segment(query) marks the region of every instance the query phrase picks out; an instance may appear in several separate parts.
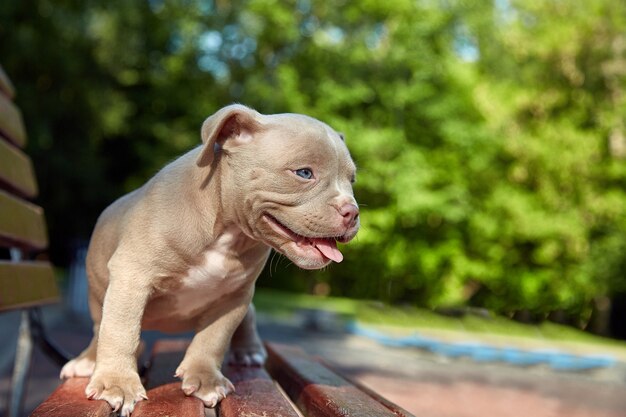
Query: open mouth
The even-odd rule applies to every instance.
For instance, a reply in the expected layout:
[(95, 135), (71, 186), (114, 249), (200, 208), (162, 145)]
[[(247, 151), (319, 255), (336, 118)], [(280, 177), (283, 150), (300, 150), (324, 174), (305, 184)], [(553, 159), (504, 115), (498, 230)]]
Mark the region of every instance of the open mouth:
[(333, 237), (309, 237), (303, 236), (295, 232), (274, 217), (266, 213), (264, 217), (270, 226), (280, 235), (287, 238), (295, 243), (297, 247), (303, 250), (317, 250), (323, 257), (338, 263), (343, 260), (343, 256), (337, 248), (337, 241), (342, 243), (347, 242), (347, 238), (343, 236)]

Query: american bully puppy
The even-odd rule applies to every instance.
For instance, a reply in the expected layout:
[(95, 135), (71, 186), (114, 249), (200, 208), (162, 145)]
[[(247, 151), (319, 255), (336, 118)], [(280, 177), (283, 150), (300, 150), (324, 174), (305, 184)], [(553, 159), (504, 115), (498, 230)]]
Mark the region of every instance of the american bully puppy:
[(90, 310), (94, 323), (94, 337), (85, 351), (64, 366), (60, 377), (91, 376), (86, 392), (88, 398), (105, 400), (125, 417), (131, 413), (136, 402), (147, 398), (138, 374), (136, 357), (142, 329), (154, 329), (168, 332), (195, 331), (195, 335), (175, 374), (182, 379), (183, 392), (200, 398), (207, 407), (213, 407), (235, 388), (219, 371), (230, 344), (230, 360), (243, 364), (262, 364), (266, 355), (256, 330), (254, 312), (250, 306), (255, 282), (273, 248), (303, 269), (315, 269), (343, 260), (335, 242), (347, 243), (359, 229), (359, 210), (351, 189), (355, 178), (355, 166), (341, 135), (325, 124), (308, 116), (293, 114), (263, 115), (242, 105), (231, 105), (220, 110), (205, 121), (201, 131), (203, 144), (169, 164), (142, 187), (120, 198), (102, 213), (93, 232), (87, 256)]

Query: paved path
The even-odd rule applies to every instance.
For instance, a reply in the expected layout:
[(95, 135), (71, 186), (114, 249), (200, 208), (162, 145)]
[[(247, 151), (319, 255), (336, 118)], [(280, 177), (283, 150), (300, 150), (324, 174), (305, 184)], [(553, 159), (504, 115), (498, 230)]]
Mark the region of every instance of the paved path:
[[(583, 417), (626, 417), (626, 377), (620, 368), (610, 372), (561, 374), (537, 367), (527, 369), (495, 364), (479, 364), (461, 360), (452, 361), (416, 350), (384, 347), (370, 340), (336, 331), (321, 332), (303, 328), (297, 321), (289, 323), (261, 320), (260, 331), (266, 340), (299, 345), (311, 354), (318, 355), (347, 376), (370, 387), (419, 417)], [(52, 336), (69, 351), (77, 354), (90, 340), (90, 327), (82, 321), (56, 310), (45, 316), (52, 318)], [(58, 369), (38, 352), (34, 359), (25, 410), (27, 414), (58, 385)], [(6, 335), (9, 342), (0, 344), (0, 365), (7, 363), (17, 326), (16, 317), (10, 319), (0, 317), (0, 334)], [(0, 380), (0, 416), (4, 410), (8, 385), (8, 370), (4, 368)]]
[(339, 334), (317, 333), (292, 326), (262, 325), (261, 330), (265, 339), (299, 344), (310, 353), (319, 355), (341, 372), (375, 390), (419, 417), (622, 417), (626, 416), (626, 375), (621, 370), (603, 371), (596, 373), (557, 373), (545, 368), (521, 368), (499, 364), (482, 364), (461, 360), (451, 360), (419, 351), (384, 347), (364, 338)]

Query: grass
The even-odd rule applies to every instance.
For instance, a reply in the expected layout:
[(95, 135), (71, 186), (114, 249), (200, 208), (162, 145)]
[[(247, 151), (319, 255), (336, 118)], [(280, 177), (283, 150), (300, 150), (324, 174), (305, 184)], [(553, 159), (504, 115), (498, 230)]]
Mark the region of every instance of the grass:
[(336, 313), (344, 319), (353, 319), (360, 323), (380, 327), (390, 327), (418, 331), (422, 329), (453, 331), (463, 331), (475, 334), (485, 334), (520, 337), (555, 341), (584, 343), (626, 349), (626, 343), (612, 339), (601, 337), (570, 327), (548, 322), (537, 324), (524, 324), (501, 316), (483, 317), (469, 314), (462, 317), (451, 317), (438, 314), (430, 310), (413, 307), (395, 307), (376, 302), (334, 297), (324, 297), (302, 294), (288, 293), (274, 290), (258, 289), (255, 298), (255, 305), (260, 312), (276, 316), (287, 317), (302, 309), (317, 309)]
[(360, 301), (346, 298), (332, 297), (321, 297), (304, 294), (283, 292), (274, 290), (262, 289), (257, 289), (255, 294), (254, 303), (258, 310), (270, 314), (280, 316), (291, 316), (295, 311), (303, 309), (318, 309), (333, 312), (344, 317), (352, 317), (356, 315)]

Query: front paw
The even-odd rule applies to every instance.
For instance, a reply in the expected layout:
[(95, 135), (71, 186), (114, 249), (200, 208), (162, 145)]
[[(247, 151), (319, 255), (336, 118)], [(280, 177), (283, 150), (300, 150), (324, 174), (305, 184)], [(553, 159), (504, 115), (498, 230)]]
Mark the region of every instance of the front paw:
[(105, 371), (97, 372), (95, 372), (86, 388), (85, 393), (89, 399), (106, 400), (114, 411), (120, 411), (120, 415), (126, 417), (130, 415), (134, 409), (135, 404), (140, 401), (147, 399), (146, 392), (136, 372)]
[(213, 408), (230, 393), (235, 391), (233, 384), (216, 369), (210, 369), (193, 366), (186, 366), (181, 364), (176, 371), (175, 376), (182, 379), (182, 390), (187, 396), (192, 395), (200, 399), (206, 407)]

